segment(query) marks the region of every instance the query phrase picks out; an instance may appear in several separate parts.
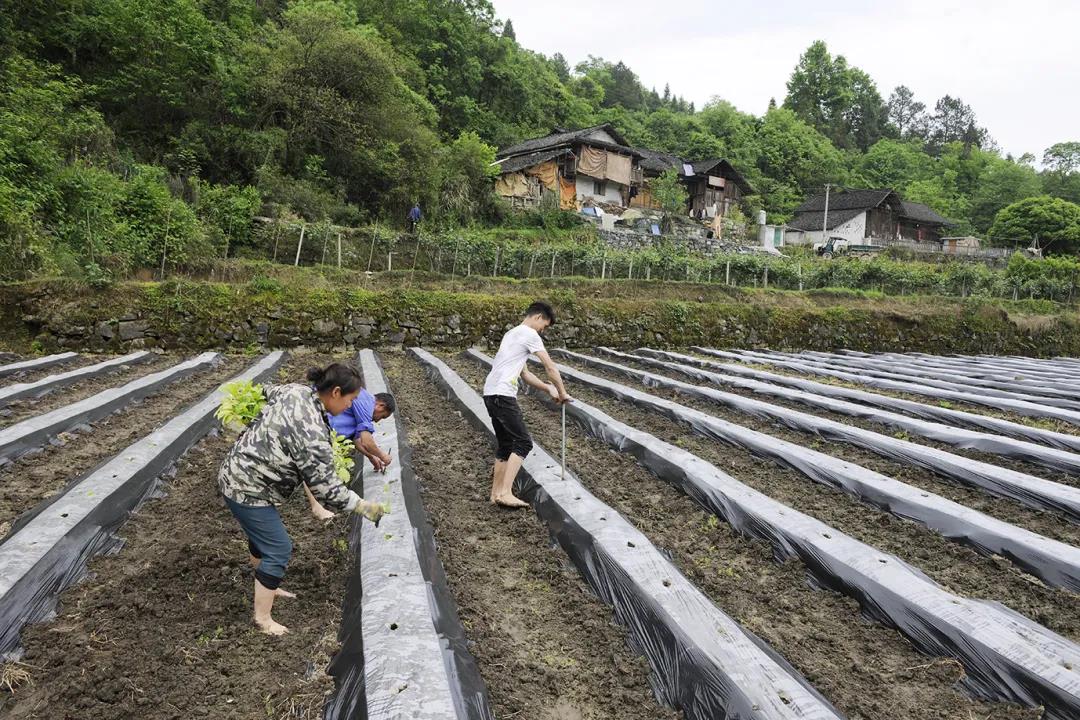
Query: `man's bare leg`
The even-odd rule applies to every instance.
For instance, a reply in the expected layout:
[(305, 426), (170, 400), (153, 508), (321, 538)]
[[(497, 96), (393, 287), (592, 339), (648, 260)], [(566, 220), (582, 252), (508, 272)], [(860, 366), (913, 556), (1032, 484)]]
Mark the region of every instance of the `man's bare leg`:
[(497, 478), (494, 501), (496, 504), (512, 508), (524, 508), (530, 505), (513, 495), (513, 483), (525, 459), (513, 452), (503, 466), (502, 475)]
[(302, 483), (309, 505), (311, 511), (315, 518), (321, 521), (332, 519), (335, 515), (334, 513), (321, 506), (309, 489), (307, 485)]
[(505, 471), (506, 461), (499, 460), (497, 459), (494, 464), (492, 486), (490, 496), (490, 502), (494, 504), (501, 487), (501, 480)]

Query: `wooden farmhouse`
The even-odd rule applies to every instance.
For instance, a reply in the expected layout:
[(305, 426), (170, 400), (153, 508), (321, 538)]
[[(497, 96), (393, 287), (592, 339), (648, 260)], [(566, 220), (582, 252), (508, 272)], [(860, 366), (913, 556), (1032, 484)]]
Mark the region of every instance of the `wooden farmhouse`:
[(859, 244), (886, 244), (899, 241), (940, 244), (945, 228), (953, 223), (925, 205), (905, 201), (892, 189), (837, 190), (829, 194), (827, 213), (825, 194), (811, 198), (795, 209), (794, 217), (788, 224), (786, 239), (787, 244), (814, 244), (826, 242), (829, 237), (837, 237)]
[(650, 181), (670, 169), (677, 171), (689, 194), (687, 215), (706, 221), (723, 216), (746, 195), (753, 193), (753, 189), (727, 160), (715, 159), (692, 163), (671, 154), (629, 146), (621, 135), (609, 124), (571, 131), (557, 129), (546, 136), (525, 141), (499, 151), (496, 162), (500, 172), (495, 191), (516, 207), (527, 207), (539, 204), (546, 195), (556, 195), (561, 209), (573, 210), (594, 204), (617, 213), (624, 208), (659, 209), (649, 190)]
[(586, 202), (624, 207), (629, 206), (636, 154), (610, 123), (574, 131), (556, 130), (546, 136), (525, 141), (504, 149), (498, 153), (496, 163), (501, 171), (496, 183), (496, 192), (517, 207), (538, 204), (546, 193), (557, 194), (560, 208), (573, 211)]

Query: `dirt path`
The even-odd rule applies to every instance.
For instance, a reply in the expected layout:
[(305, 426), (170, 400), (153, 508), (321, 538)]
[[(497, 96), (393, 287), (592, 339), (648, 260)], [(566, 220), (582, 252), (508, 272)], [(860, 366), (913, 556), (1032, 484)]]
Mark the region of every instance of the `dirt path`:
[[(104, 376), (88, 379), (69, 385), (60, 387), (39, 398), (26, 398), (9, 403), (0, 409), (0, 428), (9, 426), (33, 416), (40, 415), (91, 396), (106, 389), (120, 386), (183, 361), (188, 356), (176, 355), (153, 355), (151, 359), (130, 365), (121, 366), (114, 371)], [(96, 363), (108, 358), (95, 359)]]
[(660, 708), (650, 690), (646, 663), (628, 648), (624, 631), (612, 623), (612, 611), (593, 596), (560, 550), (550, 548), (548, 531), (532, 512), (505, 512), (489, 506), (491, 448), (486, 438), (471, 426), (435, 388), (415, 361), (399, 355), (381, 357), (408, 429), (416, 472), (448, 579), (480, 671), (487, 685), (496, 717), (518, 720), (628, 720), (678, 717), (676, 713)]
[[(616, 509), (666, 551), (685, 574), (723, 609), (777, 650), (850, 719), (901, 720), (955, 720), (959, 718), (1038, 718), (1038, 712), (1013, 706), (972, 701), (954, 686), (962, 672), (954, 660), (935, 661), (919, 653), (897, 632), (863, 620), (856, 602), (835, 593), (812, 590), (804, 566), (796, 561), (777, 565), (768, 545), (739, 536), (683, 494), (643, 470), (630, 455), (615, 453), (571, 423), (568, 427), (568, 463), (592, 492)], [(526, 419), (538, 442), (550, 450), (559, 447), (559, 416), (533, 398), (521, 398)], [(484, 375), (472, 362), (449, 357), (450, 364), (478, 388)]]
[[(998, 498), (971, 487), (935, 475), (932, 471), (892, 461), (874, 453), (847, 443), (829, 442), (809, 433), (797, 431), (767, 420), (759, 419), (715, 403), (660, 388), (648, 388), (648, 392), (742, 426), (813, 449), (818, 450), (944, 497), (988, 515), (1069, 544), (1080, 546), (1080, 526), (1069, 522), (1056, 513), (1034, 510), (1008, 498)], [(569, 361), (568, 366), (622, 383), (639, 390), (647, 390), (641, 383), (625, 376)]]
[[(250, 623), (252, 578), (243, 535), (216, 492), (216, 472), (230, 444), (223, 438), (209, 438), (185, 457), (175, 479), (166, 484), (165, 497), (149, 501), (120, 531), (126, 542), (119, 554), (91, 561), (91, 577), (63, 595), (56, 620), (29, 628), (23, 636), (31, 682), (18, 688), (14, 697), (4, 692), (0, 716), (7, 718), (92, 718), (99, 720), (216, 718), (234, 720), (322, 717), (322, 703), (333, 682), (322, 672), (335, 649), (345, 577), (349, 567), (342, 515), (325, 527), (312, 518), (299, 492), (282, 510), (295, 546), (285, 585), (300, 597), (276, 604), (275, 617), (292, 631), (282, 639), (272, 639), (256, 631)], [(291, 358), (283, 376), (297, 381), (312, 360), (325, 362), (330, 359), (305, 356)]]
[[(0, 468), (0, 537), (4, 537), (18, 516), (34, 507), (38, 502), (63, 490), (83, 473), (118, 452), (204, 397), (216, 387), (237, 374), (253, 360), (247, 358), (224, 358), (217, 367), (192, 374), (172, 383), (150, 396), (94, 423), (89, 431), (62, 433), (61, 445), (51, 445), (39, 452), (25, 456)], [(107, 385), (110, 378), (100, 380)]]

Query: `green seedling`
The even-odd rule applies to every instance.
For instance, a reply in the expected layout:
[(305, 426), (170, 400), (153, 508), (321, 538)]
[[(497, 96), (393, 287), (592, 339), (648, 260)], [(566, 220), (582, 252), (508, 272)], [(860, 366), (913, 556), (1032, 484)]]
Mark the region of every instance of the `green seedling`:
[(353, 443), (347, 438), (340, 435), (334, 431), (331, 431), (331, 444), (333, 451), (333, 456), (335, 471), (339, 479), (343, 482), (348, 482), (351, 476), (351, 471), (355, 464), (352, 456), (354, 448)]
[(225, 427), (236, 430), (241, 430), (249, 425), (261, 412), (266, 402), (261, 385), (254, 384), (249, 380), (231, 382), (220, 387), (225, 396), (214, 415)]

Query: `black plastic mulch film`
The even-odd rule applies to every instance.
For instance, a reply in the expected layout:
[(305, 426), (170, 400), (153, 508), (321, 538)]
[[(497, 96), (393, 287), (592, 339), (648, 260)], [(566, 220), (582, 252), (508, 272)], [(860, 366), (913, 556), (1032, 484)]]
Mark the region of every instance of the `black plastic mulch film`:
[(639, 356), (670, 360), (678, 363), (752, 378), (773, 384), (796, 388), (819, 395), (856, 401), (883, 409), (900, 411), (923, 419), (975, 429), (993, 431), (1003, 435), (1065, 450), (1080, 451), (1080, 436), (1049, 430), (976, 413), (962, 411), (847, 387), (819, 382), (801, 377), (774, 373), (733, 363), (722, 363), (674, 352), (640, 348), (634, 352)]
[(38, 398), (67, 385), (119, 371), (127, 367), (151, 360), (156, 356), (148, 351), (139, 351), (120, 357), (114, 358), (66, 372), (52, 374), (33, 382), (16, 383), (0, 388), (0, 405), (5, 405), (14, 401), (29, 398)]
[(647, 373), (568, 351), (559, 351), (567, 356), (639, 378), (648, 385), (671, 388), (734, 408), (751, 416), (779, 422), (795, 430), (813, 433), (830, 440), (853, 444), (895, 461), (928, 469), (994, 495), (1011, 498), (1032, 508), (1061, 512), (1071, 522), (1080, 523), (1080, 489), (1009, 469), (974, 460), (937, 449), (734, 394), (686, 383), (651, 373)]
[(884, 363), (875, 359), (832, 357), (820, 357), (810, 354), (779, 354), (783, 357), (820, 365), (832, 369), (845, 369), (874, 377), (920, 383), (939, 388), (979, 393), (987, 396), (1039, 403), (1075, 411), (1080, 410), (1080, 402), (1066, 397), (1056, 397), (1040, 393), (1034, 393), (1024, 388), (1018, 388), (1015, 383), (989, 381), (957, 374), (949, 374), (932, 371), (915, 371), (889, 363)]
[[(85, 575), (87, 562), (95, 555), (117, 549), (123, 545), (115, 533), (133, 511), (156, 491), (159, 477), (173, 470), (178, 459), (218, 425), (213, 415), (220, 400), (216, 390), (149, 434), (70, 483), (64, 491), (43, 502), (19, 518), (0, 545), (0, 650), (3, 656), (18, 656), (18, 634), (25, 625), (42, 620), (52, 613), (59, 595)], [(285, 354), (276, 352), (258, 361), (234, 379), (265, 380), (281, 363)]]
[(79, 357), (77, 353), (71, 352), (66, 352), (53, 355), (0, 365), (0, 378), (7, 377), (25, 371), (34, 371), (73, 361)]
[[(966, 669), (963, 684), (981, 698), (1016, 702), (1031, 707), (1042, 705), (1052, 720), (1075, 720), (1080, 714), (1080, 647), (999, 603), (963, 598), (946, 591), (916, 569), (896, 557), (877, 550), (747, 487), (696, 456), (627, 426), (580, 402), (569, 405), (568, 412), (590, 432), (621, 450), (629, 451), (657, 475), (679, 485), (692, 497), (742, 532), (769, 541), (780, 558), (799, 556), (819, 584), (854, 597), (869, 617), (899, 630), (927, 655), (959, 658)], [(560, 365), (562, 376), (642, 407), (661, 411), (710, 436), (723, 421), (655, 396)]]
[[(874, 506), (901, 517), (916, 521), (938, 532), (949, 539), (967, 544), (986, 554), (1007, 557), (1028, 572), (1052, 586), (1080, 591), (1080, 549), (1002, 521), (937, 495), (906, 484), (869, 469), (809, 448), (715, 418), (701, 427), (707, 430), (708, 436), (741, 447), (799, 472), (816, 482), (845, 491)], [(623, 367), (616, 365), (603, 365), (610, 369)], [(586, 356), (577, 356), (588, 365)]]
[(1075, 475), (1080, 475), (1080, 454), (988, 433), (962, 429), (939, 423), (925, 421), (811, 392), (780, 387), (775, 384), (696, 368), (686, 364), (633, 355), (601, 347), (600, 352), (617, 358), (630, 360), (689, 375), (698, 380), (719, 385), (727, 385), (794, 402), (814, 408), (869, 420), (876, 423), (899, 428), (932, 440), (957, 447), (1016, 458)]
[(704, 347), (692, 346), (689, 350), (715, 357), (753, 364), (765, 364), (801, 372), (840, 379), (848, 382), (880, 389), (927, 397), (937, 400), (950, 400), (1002, 410), (1012, 411), (1025, 416), (1053, 418), (1080, 425), (1080, 412), (1049, 406), (1035, 402), (988, 396), (976, 392), (974, 388), (968, 388), (964, 391), (939, 389), (919, 382), (882, 379), (852, 370), (847, 371), (827, 368), (820, 365), (794, 360), (783, 356), (754, 352), (739, 353)]
[[(547, 525), (556, 543), (564, 550), (596, 595), (613, 608), (616, 618), (627, 628), (630, 644), (650, 662), (654, 691), (664, 704), (677, 707), (693, 720), (792, 718), (812, 719), (839, 718), (839, 713), (769, 646), (724, 614), (670, 563), (652, 543), (614, 510), (590, 494), (568, 469), (562, 481), (558, 462), (539, 446), (533, 448), (518, 478), (520, 496), (529, 502)], [(435, 384), (457, 404), (470, 423), (491, 437), (492, 431), (480, 396), (438, 358), (415, 347), (409, 351), (426, 367)]]
[(199, 371), (221, 359), (219, 353), (207, 352), (157, 372), (134, 379), (123, 385), (106, 389), (92, 396), (44, 414), (29, 418), (0, 430), (0, 465), (46, 444), (57, 435), (99, 420), (124, 407), (158, 392), (161, 388)]
[[(378, 475), (358, 456), (352, 487), (360, 494), (375, 501), (390, 500), (392, 514), (385, 517), (379, 528), (355, 516), (349, 520), (348, 539), (353, 565), (346, 587), (339, 639), (342, 647), (332, 660), (328, 671), (335, 679), (335, 691), (325, 707), (326, 720), (383, 720), (395, 718), (494, 720), (483, 681), (467, 645), (467, 640), (436, 549), (432, 527), (425, 511), (412, 464), (412, 452), (400, 413), (391, 420), (380, 421), (375, 429), (378, 435), (389, 422), (393, 425), (393, 439), (389, 444), (377, 435), (380, 446), (394, 448), (390, 476)], [(372, 351), (364, 350), (359, 357), (367, 389), (373, 393), (390, 391), (380, 364)], [(393, 531), (402, 533), (401, 544), (391, 548), (382, 540)], [(365, 664), (365, 633), (370, 633), (369, 647), (380, 655)], [(376, 497), (384, 480), (399, 485)], [(364, 577), (378, 584), (364, 593)], [(418, 567), (421, 578), (405, 578)], [(364, 550), (376, 555), (366, 558), (368, 569), (365, 573)], [(393, 622), (394, 629), (388, 634), (384, 625)]]
[(906, 376), (912, 380), (923, 381), (927, 378), (961, 386), (969, 386), (981, 392), (997, 390), (1027, 396), (1029, 400), (1051, 402), (1062, 401), (1060, 407), (1080, 408), (1077, 398), (1077, 387), (1049, 379), (1034, 381), (1020, 377), (1011, 377), (986, 371), (978, 372), (967, 366), (954, 365), (945, 360), (930, 362), (918, 362), (877, 357), (865, 358), (853, 358), (824, 353), (808, 352), (784, 355), (795, 358), (806, 358), (821, 362)]
[[(877, 356), (877, 359), (896, 363), (897, 366), (920, 371), (927, 369), (939, 371), (945, 369), (956, 372), (956, 376), (995, 379), (1013, 384), (1018, 387), (1031, 388), (1038, 390), (1048, 387), (1070, 391), (1073, 397), (1080, 396), (1075, 384), (1078, 378), (1065, 369), (1048, 366), (1012, 366), (991, 361), (981, 361), (973, 362), (947, 356), (924, 357), (920, 356), (903, 356), (886, 353)], [(846, 357), (841, 354), (832, 357)]]

